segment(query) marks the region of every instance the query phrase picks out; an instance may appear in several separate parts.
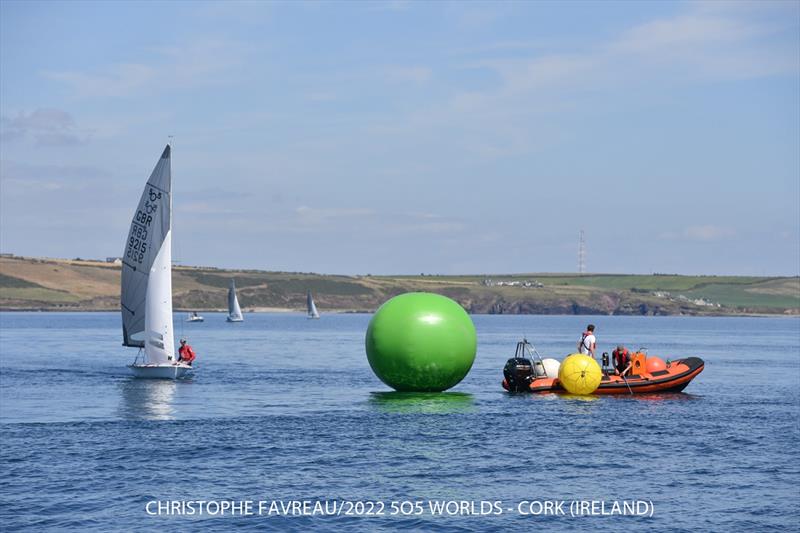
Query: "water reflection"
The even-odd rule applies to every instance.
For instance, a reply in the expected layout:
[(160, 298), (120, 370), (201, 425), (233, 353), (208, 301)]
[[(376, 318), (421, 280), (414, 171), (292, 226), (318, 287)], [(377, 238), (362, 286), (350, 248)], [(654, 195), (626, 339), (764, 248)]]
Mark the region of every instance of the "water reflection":
[(620, 400), (637, 401), (656, 404), (659, 403), (672, 402), (695, 401), (701, 400), (704, 396), (681, 392), (674, 392), (672, 393), (626, 394), (607, 394), (599, 395), (595, 394), (585, 395), (576, 395), (568, 393), (554, 393), (540, 394), (518, 393), (506, 393), (507, 396), (523, 401), (530, 401), (534, 402), (545, 401), (560, 401), (591, 402), (599, 400), (609, 400), (616, 401)]
[(173, 420), (175, 415), (174, 398), (178, 383), (173, 380), (155, 380), (131, 378), (120, 383), (121, 395), (119, 410), (120, 417), (125, 419), (142, 420)]
[(644, 402), (657, 403), (700, 400), (702, 397), (697, 395), (681, 392), (673, 392), (669, 393), (662, 393), (615, 395), (609, 395), (609, 397), (616, 399), (624, 399), (635, 400)]
[(599, 400), (601, 398), (597, 395), (580, 395), (564, 393), (558, 395), (559, 398), (564, 399), (568, 401), (585, 402), (591, 402)]
[(384, 413), (403, 414), (438, 414), (467, 413), (475, 410), (475, 401), (471, 394), (459, 392), (392, 392), (370, 392), (369, 404)]

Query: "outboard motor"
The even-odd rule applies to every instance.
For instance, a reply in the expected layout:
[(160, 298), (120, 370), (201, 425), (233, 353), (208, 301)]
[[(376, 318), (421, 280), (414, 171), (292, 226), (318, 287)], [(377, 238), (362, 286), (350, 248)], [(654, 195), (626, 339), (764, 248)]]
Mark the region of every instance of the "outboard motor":
[(504, 376), (510, 392), (528, 392), (533, 376), (533, 366), (531, 360), (525, 358), (513, 357), (507, 361), (503, 370)]
[(503, 370), (504, 376), (510, 392), (529, 392), (529, 386), (534, 377), (534, 369), (532, 361), (525, 357), (525, 346), (528, 341), (518, 342), (516, 349), (515, 356), (507, 361)]

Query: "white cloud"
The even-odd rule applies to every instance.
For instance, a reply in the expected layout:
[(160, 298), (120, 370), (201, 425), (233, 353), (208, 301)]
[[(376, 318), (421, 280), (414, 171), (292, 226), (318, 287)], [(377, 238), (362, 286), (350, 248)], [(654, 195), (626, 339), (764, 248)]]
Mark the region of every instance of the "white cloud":
[(553, 54), (524, 59), (507, 59), (485, 60), (473, 63), (474, 66), (488, 68), (497, 72), (504, 82), (503, 93), (510, 94), (525, 92), (535, 89), (569, 84), (591, 72), (591, 70), (600, 66), (601, 58), (591, 54)]
[(369, 208), (314, 208), (307, 206), (300, 206), (295, 209), (295, 213), (304, 224), (313, 225), (329, 223), (336, 219), (370, 217), (376, 215), (376, 210)]
[(604, 48), (609, 65), (635, 65), (640, 70), (646, 70), (656, 76), (691, 81), (698, 80), (705, 81), (749, 79), (773, 75), (797, 73), (798, 69), (796, 43), (782, 44), (775, 37), (793, 29), (773, 21), (766, 23), (753, 16), (752, 12), (694, 9), (691, 13), (651, 21), (629, 29)]
[[(625, 29), (591, 45), (559, 51), (536, 52), (534, 45), (525, 51), (525, 43), (506, 42), (488, 43), (473, 53), (474, 59), (465, 58), (457, 70), (480, 70), (490, 74), (491, 87), (478, 88), (454, 85), (444, 100), (420, 108), (386, 128), (407, 136), (427, 135), (438, 140), (446, 135), (459, 151), (488, 159), (535, 152), (560, 143), (568, 133), (558, 129), (565, 114), (592, 113), (607, 100), (615, 105), (619, 94), (632, 94), (639, 100), (679, 87), (781, 75), (796, 75), (800, 70), (800, 58), (797, 53), (796, 22), (788, 23), (760, 15), (758, 6), (727, 10), (689, 3), (679, 14), (648, 21)], [(448, 135), (453, 131), (461, 132), (457, 137)], [(584, 109), (588, 101), (593, 108)]]
[(31, 138), (39, 146), (61, 146), (83, 144), (91, 134), (86, 130), (79, 128), (71, 115), (63, 110), (42, 108), (28, 113), (20, 112), (11, 118), (5, 117), (0, 118), (0, 135), (3, 141), (11, 141)]
[(409, 10), (415, 4), (410, 0), (381, 0), (383, 1), (372, 2), (368, 5), (370, 9), (376, 11), (383, 11), (400, 12)]
[(736, 236), (735, 230), (731, 228), (713, 225), (697, 225), (687, 227), (679, 231), (667, 231), (660, 234), (659, 239), (677, 241), (683, 240), (694, 241), (714, 241), (728, 239)]
[(329, 102), (336, 101), (338, 98), (336, 94), (332, 92), (319, 91), (315, 92), (312, 92), (307, 95), (307, 99), (313, 102)]
[(500, 52), (517, 52), (541, 49), (547, 46), (547, 42), (543, 40), (541, 41), (500, 41), (483, 44), (481, 43), (471, 46), (455, 49), (451, 51), (451, 55), (462, 56), (488, 55)]
[(709, 241), (727, 238), (735, 236), (735, 231), (729, 228), (711, 225), (702, 225), (700, 226), (690, 226), (684, 230), (684, 236), (690, 240)]
[[(499, 58), (476, 61), (471, 66), (488, 68), (498, 73), (504, 82), (499, 91), (503, 96), (512, 96), (549, 88), (571, 90), (610, 88), (638, 83), (644, 74), (653, 79), (671, 83), (690, 83), (698, 79), (709, 80), (739, 79), (777, 74), (792, 74), (798, 71), (796, 43), (791, 46), (781, 45), (771, 38), (788, 30), (784, 25), (766, 23), (737, 13), (732, 14), (700, 10), (690, 13), (650, 21), (630, 28), (617, 37), (577, 52), (566, 54), (549, 54), (523, 58)], [(676, 78), (674, 70), (664, 70), (666, 64), (689, 76)]]
[(464, 29), (474, 30), (489, 27), (493, 25), (504, 16), (509, 9), (513, 9), (513, 5), (500, 2), (491, 3), (491, 5), (465, 2), (461, 3), (456, 2), (447, 5), (451, 17), (458, 26)]
[(253, 51), (250, 46), (239, 42), (229, 40), (208, 38), (169, 47), (154, 48), (153, 51), (163, 56), (163, 61), (159, 73), (165, 83), (177, 88), (185, 88), (197, 85), (214, 85), (230, 83), (234, 81), (226, 77), (245, 65), (245, 58)]
[(71, 71), (45, 71), (41, 74), (50, 79), (62, 82), (69, 86), (81, 97), (123, 97), (140, 94), (144, 91), (157, 91), (165, 88), (170, 89), (190, 88), (200, 85), (215, 85), (235, 82), (232, 73), (244, 65), (245, 57), (250, 51), (248, 47), (240, 43), (222, 40), (207, 39), (201, 41), (189, 42), (174, 46), (146, 49), (150, 56), (146, 62), (131, 62), (112, 64), (97, 72)]
[(176, 205), (176, 211), (181, 213), (201, 215), (227, 215), (236, 213), (235, 210), (216, 203), (211, 203), (202, 201)]
[(385, 70), (385, 74), (390, 82), (401, 83), (409, 83), (422, 84), (431, 80), (433, 74), (431, 68), (420, 66), (412, 66), (404, 67), (397, 66), (393, 67), (387, 67)]
[(312, 228), (316, 230), (343, 232), (367, 232), (383, 234), (440, 234), (460, 232), (465, 228), (463, 222), (436, 214), (424, 212), (381, 212), (372, 208), (315, 208), (307, 206), (301, 206), (293, 210), (298, 219), (295, 224), (290, 224), (300, 231), (305, 231)]
[(453, 221), (427, 221), (428, 222), (390, 224), (386, 229), (387, 233), (404, 234), (447, 234), (458, 233), (464, 230), (466, 226), (462, 223)]
[(742, 21), (726, 19), (718, 16), (694, 14), (651, 21), (632, 28), (624, 33), (622, 37), (610, 46), (613, 51), (625, 53), (641, 53), (662, 52), (666, 50), (674, 51), (688, 46), (692, 47), (697, 46), (704, 47), (715, 44), (728, 44), (749, 38), (760, 33), (761, 29)]
[(28, 164), (4, 159), (0, 161), (0, 175), (4, 189), (4, 196), (19, 192), (20, 193), (67, 189), (77, 191), (84, 191), (98, 184), (108, 183), (109, 173), (98, 167), (78, 165)]
[(104, 72), (92, 74), (75, 71), (46, 71), (42, 74), (48, 78), (65, 83), (70, 86), (83, 97), (109, 96), (116, 97), (132, 94), (156, 80), (157, 72), (155, 68), (141, 64), (119, 64), (108, 67)]

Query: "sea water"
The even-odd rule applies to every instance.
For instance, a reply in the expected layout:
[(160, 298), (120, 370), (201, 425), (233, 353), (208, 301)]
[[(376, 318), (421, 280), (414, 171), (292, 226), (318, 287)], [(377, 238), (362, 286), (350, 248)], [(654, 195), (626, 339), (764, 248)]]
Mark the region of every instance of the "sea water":
[[(397, 394), (372, 375), (364, 351), (364, 335), (371, 315), (329, 314), (312, 321), (299, 314), (247, 314), (243, 323), (226, 323), (222, 314), (206, 314), (204, 323), (186, 323), (183, 315), (175, 314), (176, 336), (186, 336), (198, 354), (194, 378), (180, 381), (137, 380), (127, 373), (136, 351), (121, 347), (120, 317), (115, 313), (0, 313), (0, 522), (3, 530), (71, 529), (80, 531), (189, 529), (344, 530), (434, 530), (441, 531), (623, 529), (730, 531), (797, 528), (800, 513), (800, 321), (795, 318), (591, 317), (557, 316), (473, 316), (479, 338), (475, 366), (459, 386), (444, 394)], [(501, 387), (502, 366), (525, 336), (543, 357), (561, 357), (572, 351), (588, 321), (597, 325), (598, 352), (610, 351), (619, 343), (668, 359), (697, 355), (706, 361), (705, 370), (680, 394), (581, 398), (556, 395), (507, 394)]]

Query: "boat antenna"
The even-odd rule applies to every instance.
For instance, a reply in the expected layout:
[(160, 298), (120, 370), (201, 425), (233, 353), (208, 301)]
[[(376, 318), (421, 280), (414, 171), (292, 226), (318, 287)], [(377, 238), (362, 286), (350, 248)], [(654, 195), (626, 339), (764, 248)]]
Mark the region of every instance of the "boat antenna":
[(538, 360), (541, 364), (543, 372), (547, 377), (547, 373), (543, 361), (543, 359), (534, 345), (528, 341), (526, 337), (523, 337), (523, 343), (525, 348), (530, 355), (533, 360), (535, 355)]

